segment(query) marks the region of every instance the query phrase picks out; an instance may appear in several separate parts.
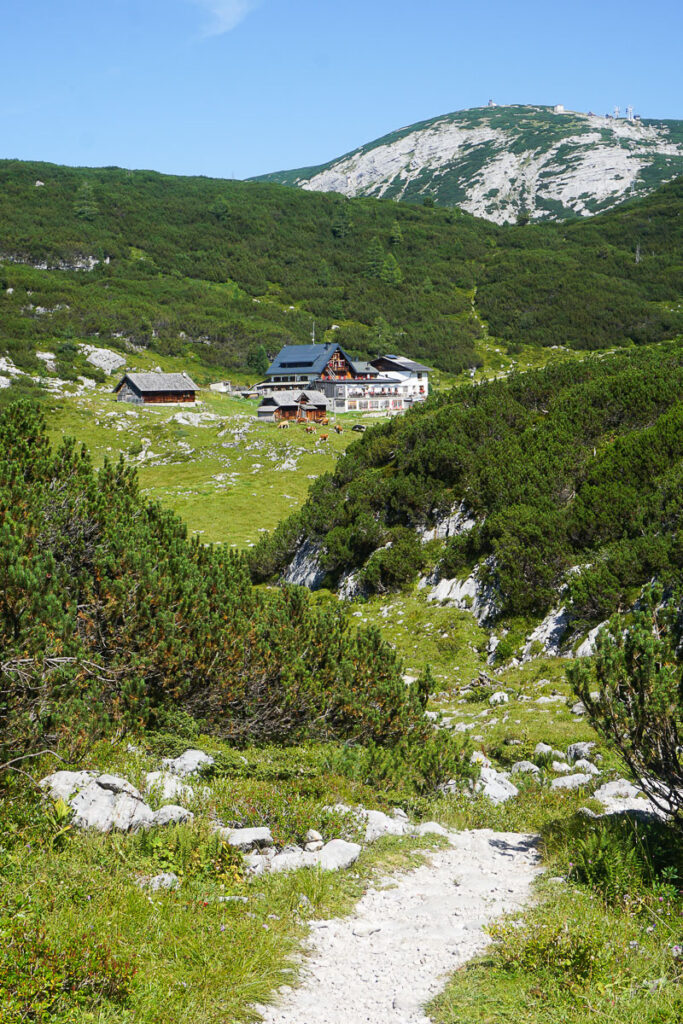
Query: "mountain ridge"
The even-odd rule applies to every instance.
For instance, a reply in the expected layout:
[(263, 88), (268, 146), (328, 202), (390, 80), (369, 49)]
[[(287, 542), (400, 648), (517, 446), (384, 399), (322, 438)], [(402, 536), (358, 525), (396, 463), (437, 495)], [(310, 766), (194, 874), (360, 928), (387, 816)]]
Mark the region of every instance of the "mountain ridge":
[(683, 171), (683, 121), (646, 119), (628, 120), (532, 105), (511, 105), (473, 108), (441, 115), (398, 129), (323, 164), (258, 176), (254, 180), (293, 185), (308, 191), (335, 191), (349, 197), (393, 198), (415, 203), (431, 198), (439, 205), (458, 206), (472, 214), (503, 224), (524, 215), (533, 220), (562, 220), (608, 210), (630, 198), (644, 196)]

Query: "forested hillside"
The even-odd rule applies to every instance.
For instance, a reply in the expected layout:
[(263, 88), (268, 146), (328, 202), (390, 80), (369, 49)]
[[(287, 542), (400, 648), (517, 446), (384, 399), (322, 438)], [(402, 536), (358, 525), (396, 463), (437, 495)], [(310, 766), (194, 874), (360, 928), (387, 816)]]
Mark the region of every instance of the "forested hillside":
[(252, 551), (252, 566), (256, 579), (276, 579), (304, 540), (321, 546), (320, 559), (332, 585), (348, 570), (360, 570), (359, 579), (368, 590), (383, 591), (415, 579), (428, 560), (416, 530), (433, 523), (459, 505), (476, 521), (472, 529), (448, 540), (437, 567), (441, 577), (465, 576), (479, 563), (482, 581), (492, 586), (499, 613), (509, 615), (541, 614), (553, 604), (564, 582), (575, 621), (585, 624), (603, 619), (654, 575), (666, 583), (680, 578), (683, 567), (683, 402), (683, 346), (680, 342), (606, 358), (590, 357), (579, 364), (558, 366), (440, 395), (404, 416), (371, 429), (341, 457), (334, 474), (315, 481), (307, 505)]
[(285, 343), (308, 341), (315, 321), (318, 338), (334, 327), (334, 338), (359, 357), (396, 348), (448, 371), (459, 372), (477, 363), (476, 340), (485, 332), (507, 344), (564, 345), (584, 349), (664, 339), (683, 330), (680, 296), (683, 289), (683, 180), (676, 181), (651, 196), (585, 222), (499, 227), (457, 211), (406, 206), (387, 201), (305, 193), (277, 185), (167, 176), (147, 171), (75, 168), (5, 160), (0, 165), (0, 351), (22, 368), (45, 372), (34, 351), (53, 349), (64, 370), (75, 363), (75, 341), (97, 338), (108, 344), (145, 346), (164, 354), (179, 354), (191, 346), (206, 363), (254, 372)]

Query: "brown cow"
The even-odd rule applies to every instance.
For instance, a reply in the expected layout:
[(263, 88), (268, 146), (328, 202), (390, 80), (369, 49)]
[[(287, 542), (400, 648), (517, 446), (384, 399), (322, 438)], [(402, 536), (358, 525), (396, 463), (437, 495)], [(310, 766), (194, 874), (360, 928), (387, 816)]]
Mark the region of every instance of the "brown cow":
[(342, 434), (343, 432), (343, 427), (339, 426), (340, 425), (335, 425), (334, 428), (336, 433), (338, 434)]
[(286, 421), (281, 421), (278, 425), (278, 429), (288, 429), (290, 424)]
[(323, 434), (319, 435), (319, 440), (322, 441), (327, 441), (329, 437), (329, 436), (328, 432)]
[(316, 430), (315, 426), (313, 425), (307, 425), (305, 428), (305, 432), (308, 434), (315, 434)]
[(328, 417), (324, 417), (320, 422), (321, 422), (321, 425), (325, 426), (329, 425), (329, 419)]

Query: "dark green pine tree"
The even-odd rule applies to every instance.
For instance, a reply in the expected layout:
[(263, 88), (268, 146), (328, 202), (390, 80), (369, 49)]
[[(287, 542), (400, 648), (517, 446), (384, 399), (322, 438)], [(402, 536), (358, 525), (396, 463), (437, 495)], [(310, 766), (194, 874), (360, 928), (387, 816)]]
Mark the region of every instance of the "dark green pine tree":
[(403, 274), (393, 254), (389, 253), (384, 259), (380, 275), (381, 279), (386, 283), (396, 286), (402, 285), (403, 279)]
[(385, 254), (381, 243), (375, 235), (370, 242), (366, 254), (366, 276), (373, 278), (381, 278), (383, 271), (385, 260)]
[(75, 197), (73, 206), (75, 215), (81, 219), (86, 220), (94, 220), (99, 213), (99, 209), (92, 185), (86, 181), (81, 186), (78, 190)]
[(403, 236), (399, 221), (395, 221), (391, 232), (390, 241), (392, 246), (396, 246), (400, 245), (403, 241)]

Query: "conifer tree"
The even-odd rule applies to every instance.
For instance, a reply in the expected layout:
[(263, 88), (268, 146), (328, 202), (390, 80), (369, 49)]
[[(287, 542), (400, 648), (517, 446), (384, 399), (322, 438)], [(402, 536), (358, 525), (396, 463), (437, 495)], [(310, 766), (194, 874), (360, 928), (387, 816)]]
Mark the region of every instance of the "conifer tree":
[(393, 254), (390, 253), (385, 257), (380, 275), (381, 279), (385, 282), (392, 285), (397, 286), (401, 285), (403, 281), (403, 274)]
[(371, 278), (381, 278), (383, 271), (385, 260), (385, 254), (383, 248), (379, 240), (375, 235), (370, 242), (366, 254), (366, 275)]

